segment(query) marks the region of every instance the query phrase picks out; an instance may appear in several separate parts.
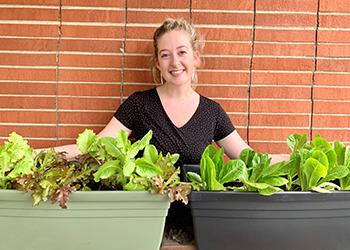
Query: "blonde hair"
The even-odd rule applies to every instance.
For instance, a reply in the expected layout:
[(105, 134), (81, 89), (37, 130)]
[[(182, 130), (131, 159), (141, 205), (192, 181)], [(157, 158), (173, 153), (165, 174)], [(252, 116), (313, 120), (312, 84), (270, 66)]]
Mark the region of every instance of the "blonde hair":
[[(174, 30), (183, 31), (189, 35), (191, 44), (193, 51), (201, 51), (204, 45), (203, 41), (201, 37), (192, 24), (191, 24), (184, 19), (176, 19), (168, 18), (163, 22), (161, 26), (156, 29), (153, 36), (153, 45), (154, 51), (151, 58), (151, 69), (154, 81), (159, 84), (163, 82), (161, 78), (161, 74), (159, 70), (156, 66), (158, 62), (158, 41), (162, 35), (166, 33)], [(197, 83), (197, 74), (195, 71), (192, 81), (192, 83)]]

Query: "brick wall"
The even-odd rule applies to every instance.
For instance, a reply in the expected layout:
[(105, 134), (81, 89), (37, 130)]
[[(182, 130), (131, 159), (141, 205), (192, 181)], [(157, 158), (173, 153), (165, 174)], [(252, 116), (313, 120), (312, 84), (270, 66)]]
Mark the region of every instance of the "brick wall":
[(31, 144), (36, 147), (51, 146), (73, 142), (79, 132), (90, 127), (97, 132), (105, 126), (123, 99), (136, 90), (146, 89), (154, 86), (148, 66), (152, 43), (151, 39), (154, 29), (167, 17), (182, 17), (192, 21), (207, 41), (203, 53), (204, 64), (199, 72), (199, 92), (221, 103), (242, 136), (255, 150), (273, 153), (289, 153), (285, 141), (290, 133), (304, 133), (311, 137), (320, 134), (331, 140), (337, 139), (350, 143), (350, 0), (151, 0), (0, 0), (0, 140), (5, 140), (10, 132), (15, 131), (28, 138)]

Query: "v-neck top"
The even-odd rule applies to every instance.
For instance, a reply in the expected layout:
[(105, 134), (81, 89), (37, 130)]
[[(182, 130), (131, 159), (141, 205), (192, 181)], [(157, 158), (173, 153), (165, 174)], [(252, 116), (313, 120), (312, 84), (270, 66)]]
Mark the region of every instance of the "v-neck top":
[(180, 154), (180, 158), (177, 165), (188, 164), (199, 164), (201, 156), (207, 145), (211, 144), (213, 140), (218, 141), (224, 138), (234, 131), (235, 128), (223, 108), (216, 102), (201, 95), (198, 107), (190, 119), (182, 127), (176, 127), (170, 119), (165, 111), (155, 87), (149, 90), (136, 92), (131, 95), (123, 102), (114, 115), (124, 126), (133, 131), (136, 140), (141, 139), (150, 129), (154, 133), (151, 142), (164, 156), (167, 152)]

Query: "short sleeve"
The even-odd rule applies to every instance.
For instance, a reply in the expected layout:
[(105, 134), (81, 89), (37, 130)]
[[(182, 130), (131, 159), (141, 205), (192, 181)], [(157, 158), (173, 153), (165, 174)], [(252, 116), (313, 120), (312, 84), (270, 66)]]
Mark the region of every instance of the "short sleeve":
[(130, 95), (120, 106), (117, 110), (114, 115), (115, 118), (119, 121), (126, 127), (131, 130), (133, 130), (134, 126), (134, 122), (136, 118), (137, 112), (137, 96), (135, 92), (134, 94)]
[(218, 106), (218, 111), (216, 119), (216, 125), (214, 135), (214, 141), (218, 141), (224, 138), (230, 134), (235, 130), (235, 128), (226, 112), (224, 110), (219, 104)]

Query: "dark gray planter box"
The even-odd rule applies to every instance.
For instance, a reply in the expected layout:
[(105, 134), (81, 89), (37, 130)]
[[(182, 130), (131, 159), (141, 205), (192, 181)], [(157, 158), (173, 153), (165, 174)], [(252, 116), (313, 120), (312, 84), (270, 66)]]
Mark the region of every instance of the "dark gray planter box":
[(238, 249), (243, 250), (343, 250), (350, 249), (350, 192), (337, 192), (325, 194), (306, 192), (288, 192), (280, 193), (270, 196), (263, 196), (256, 193), (227, 191), (221, 192), (193, 191), (190, 197), (190, 203), (194, 224), (195, 236), (199, 250), (211, 250), (215, 249), (226, 250)]

